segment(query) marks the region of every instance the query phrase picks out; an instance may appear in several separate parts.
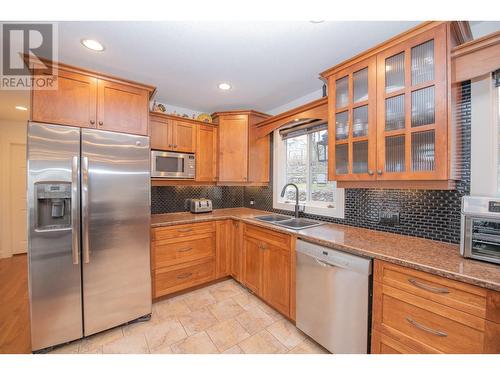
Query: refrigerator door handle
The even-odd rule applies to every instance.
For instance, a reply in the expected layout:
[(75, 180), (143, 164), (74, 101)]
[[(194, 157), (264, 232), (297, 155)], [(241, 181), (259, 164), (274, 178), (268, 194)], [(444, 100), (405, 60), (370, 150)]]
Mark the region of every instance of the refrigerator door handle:
[(79, 157), (73, 155), (72, 162), (71, 189), (71, 216), (72, 238), (72, 256), (73, 264), (75, 265), (79, 264), (80, 249), (79, 240), (79, 214), (78, 210), (79, 202), (78, 192), (79, 188), (78, 183), (78, 177)]
[(88, 180), (89, 176), (88, 171), (88, 157), (82, 157), (82, 233), (83, 259), (83, 263), (90, 263), (89, 244), (89, 213), (88, 215), (89, 201), (88, 195), (89, 193), (88, 189), (89, 187)]

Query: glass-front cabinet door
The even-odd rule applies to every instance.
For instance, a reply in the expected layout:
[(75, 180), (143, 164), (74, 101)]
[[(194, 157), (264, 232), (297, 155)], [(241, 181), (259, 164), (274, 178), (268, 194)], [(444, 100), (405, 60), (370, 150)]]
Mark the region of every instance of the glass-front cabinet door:
[(372, 180), (376, 179), (376, 75), (376, 57), (373, 56), (338, 72), (329, 77), (329, 97), (328, 101), (329, 109), (329, 180), (349, 181), (366, 180)]
[(448, 95), (447, 84), (447, 74), (446, 25), (441, 25), (377, 54), (377, 165), (376, 172), (378, 180), (438, 180), (447, 178), (447, 123), (448, 119), (447, 112)]

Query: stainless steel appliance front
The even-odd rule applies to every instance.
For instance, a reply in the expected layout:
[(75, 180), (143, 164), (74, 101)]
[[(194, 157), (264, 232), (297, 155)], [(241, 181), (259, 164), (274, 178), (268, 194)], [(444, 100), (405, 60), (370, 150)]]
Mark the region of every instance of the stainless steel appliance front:
[(29, 274), (32, 344), (34, 351), (80, 338), (127, 322), (151, 313), (151, 290), (149, 248), (150, 212), (150, 186), (149, 139), (145, 137), (55, 125), (28, 123), (28, 168)]
[(194, 179), (196, 170), (195, 154), (186, 153), (170, 152), (151, 150), (151, 177), (169, 178), (178, 179)]
[(296, 326), (331, 352), (341, 354), (363, 354), (368, 352), (369, 307), (370, 291), (371, 260), (359, 257), (339, 251), (298, 240), (297, 245), (296, 302)]
[[(76, 128), (30, 123), (28, 127), (27, 149), (28, 191), (28, 224), (29, 272), (32, 350), (36, 350), (80, 338), (83, 334), (80, 255), (79, 250), (79, 175), (80, 131)], [(70, 186), (70, 199), (55, 189)], [(60, 202), (66, 202), (67, 207), (61, 211)]]
[(470, 258), (500, 264), (500, 197), (473, 197), (467, 196), (462, 198), (461, 235), (461, 239), (460, 250), (463, 257)]

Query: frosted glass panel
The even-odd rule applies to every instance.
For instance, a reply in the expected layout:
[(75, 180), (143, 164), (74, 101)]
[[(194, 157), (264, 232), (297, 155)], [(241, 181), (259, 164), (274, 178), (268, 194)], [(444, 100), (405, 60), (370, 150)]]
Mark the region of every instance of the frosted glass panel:
[(353, 74), (353, 100), (355, 103), (358, 102), (368, 100), (368, 68), (358, 71)]
[(405, 172), (405, 136), (403, 135), (398, 136), (386, 137), (385, 144), (385, 172)]
[(386, 92), (388, 93), (399, 90), (404, 88), (405, 82), (405, 55), (403, 51), (402, 53), (393, 56), (386, 59), (385, 64), (385, 82)]
[(362, 142), (353, 142), (353, 173), (368, 173), (368, 141), (364, 141)]
[(335, 81), (336, 82), (336, 109), (342, 108), (347, 106), (348, 104), (348, 76), (347, 76)]
[(342, 144), (340, 145), (336, 145), (335, 150), (335, 158), (336, 170), (336, 174), (347, 174), (348, 172), (348, 145), (346, 144)]
[(347, 139), (349, 131), (348, 118), (348, 111), (344, 111), (336, 114), (336, 140), (338, 140)]
[(413, 91), (411, 96), (412, 100), (411, 121), (411, 126), (416, 127), (435, 123), (435, 104), (434, 85), (417, 91)]
[(421, 83), (430, 81), (434, 80), (434, 39), (427, 42), (414, 47), (411, 50), (411, 67), (412, 85), (416, 85)]
[(367, 136), (368, 132), (368, 105), (359, 107), (353, 109), (353, 114), (352, 137), (358, 137)]
[(434, 130), (429, 131), (412, 133), (411, 142), (411, 155), (412, 171), (433, 171), (435, 162), (435, 134)]
[(399, 95), (394, 97), (386, 99), (385, 104), (385, 114), (386, 118), (385, 125), (385, 130), (389, 131), (390, 130), (403, 129), (405, 126), (405, 116), (404, 99), (404, 95)]

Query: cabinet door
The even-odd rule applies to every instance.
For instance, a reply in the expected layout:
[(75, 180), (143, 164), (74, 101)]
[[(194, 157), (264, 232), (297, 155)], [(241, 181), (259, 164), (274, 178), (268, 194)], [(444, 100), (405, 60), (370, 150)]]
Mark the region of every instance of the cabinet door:
[(87, 127), (96, 128), (96, 118), (97, 88), (97, 79), (90, 76), (59, 70), (57, 77), (57, 84), (58, 86), (56, 90), (32, 90), (32, 120), (40, 122), (83, 127)]
[(216, 181), (217, 141), (217, 130), (215, 127), (206, 125), (200, 125), (197, 132), (196, 153), (196, 181)]
[(243, 225), (238, 221), (233, 221), (233, 233), (231, 253), (231, 274), (238, 282), (242, 282), (242, 271), (243, 249)]
[(447, 76), (447, 52), (446, 25), (441, 25), (399, 44), (377, 55), (377, 98), (378, 102), (377, 117), (377, 179), (384, 180), (442, 180), (447, 179), (448, 151), (447, 132), (448, 126), (447, 105), (448, 101)]
[(291, 257), (289, 249), (284, 249), (264, 242), (262, 246), (263, 254), (263, 273), (262, 282), (263, 296), (264, 300), (286, 316), (290, 316), (290, 285)]
[(418, 354), (418, 352), (413, 349), (406, 346), (400, 342), (380, 333), (376, 330), (372, 330), (371, 347), (371, 354)]
[(270, 181), (270, 135), (258, 138), (256, 132), (255, 124), (266, 119), (262, 117), (251, 115), (253, 116), (249, 116), (249, 125), (248, 156), (248, 182), (254, 182), (265, 183)]
[(233, 225), (231, 220), (226, 220), (222, 221), (218, 221), (216, 224), (216, 277), (218, 278), (230, 275), (231, 271), (231, 253)]
[(126, 133), (144, 135), (148, 135), (149, 96), (147, 91), (135, 87), (100, 79), (98, 82), (97, 128), (99, 129)]
[(178, 121), (174, 121), (173, 131), (172, 136), (173, 150), (177, 152), (183, 152), (194, 153), (196, 144), (196, 125), (186, 122)]
[(158, 150), (168, 151), (172, 149), (172, 120), (168, 119), (158, 119), (154, 117), (150, 117), (150, 124), (151, 134), (150, 139), (151, 149)]
[(366, 60), (362, 61), (339, 72), (329, 78), (329, 145), (329, 180), (351, 181), (368, 180), (376, 179), (375, 171), (376, 167), (376, 139), (377, 135), (376, 128), (376, 57), (374, 56)]
[(263, 241), (255, 239), (254, 238), (245, 236), (244, 239), (244, 248), (243, 252), (244, 256), (243, 263), (243, 284), (258, 295), (261, 295), (262, 275), (262, 269)]
[(224, 182), (246, 182), (248, 178), (248, 115), (228, 115), (226, 116), (221, 116), (219, 120), (219, 181)]

